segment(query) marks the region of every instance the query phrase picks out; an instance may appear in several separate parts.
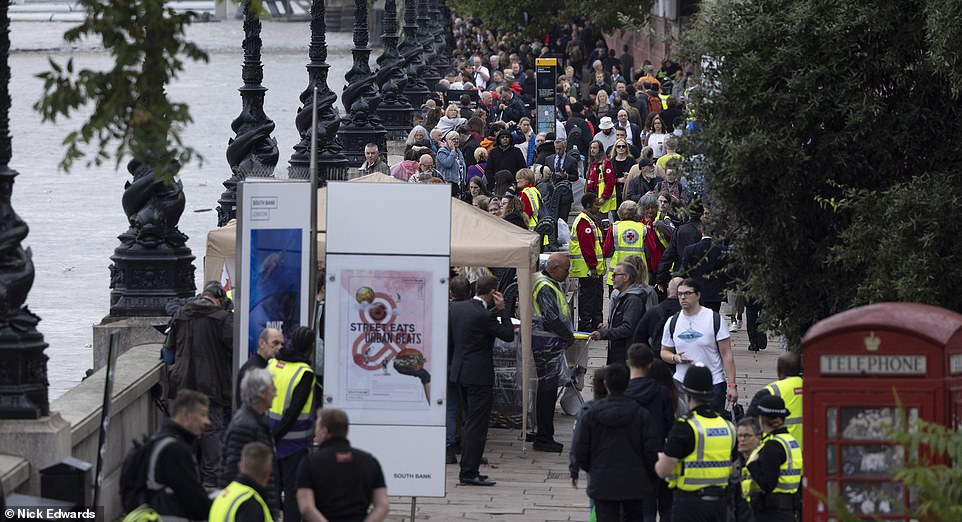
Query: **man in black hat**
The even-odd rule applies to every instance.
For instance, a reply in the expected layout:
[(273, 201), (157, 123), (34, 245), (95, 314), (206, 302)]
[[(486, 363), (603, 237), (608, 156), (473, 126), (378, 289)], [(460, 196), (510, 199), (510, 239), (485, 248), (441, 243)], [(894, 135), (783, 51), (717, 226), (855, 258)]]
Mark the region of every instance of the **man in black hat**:
[(743, 470), (742, 483), (742, 491), (746, 493), (756, 520), (776, 522), (794, 522), (800, 505), (798, 495), (803, 468), (801, 446), (788, 431), (785, 420), (790, 414), (782, 398), (774, 395), (760, 397), (757, 408), (761, 428), (764, 434), (762, 443), (752, 454)]
[(731, 452), (735, 446), (736, 432), (731, 423), (712, 410), (710, 404), (713, 394), (712, 372), (702, 364), (696, 362), (687, 370), (682, 387), (690, 413), (676, 421), (669, 431), (664, 450), (660, 454), (654, 470), (662, 478), (669, 479), (669, 487), (674, 489), (672, 512), (672, 522), (724, 522), (726, 517), (726, 488), (731, 470)]

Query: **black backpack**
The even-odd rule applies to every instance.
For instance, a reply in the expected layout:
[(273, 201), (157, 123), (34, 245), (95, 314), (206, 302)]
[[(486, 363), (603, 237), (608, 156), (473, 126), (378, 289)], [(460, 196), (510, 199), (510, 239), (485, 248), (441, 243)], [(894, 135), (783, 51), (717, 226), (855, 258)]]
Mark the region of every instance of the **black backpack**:
[(125, 511), (130, 512), (142, 505), (149, 503), (154, 492), (164, 488), (156, 482), (156, 465), (161, 451), (168, 445), (176, 440), (174, 436), (167, 434), (158, 434), (153, 436), (144, 435), (140, 441), (134, 440), (132, 449), (127, 453), (122, 464), (119, 484), (122, 504)]

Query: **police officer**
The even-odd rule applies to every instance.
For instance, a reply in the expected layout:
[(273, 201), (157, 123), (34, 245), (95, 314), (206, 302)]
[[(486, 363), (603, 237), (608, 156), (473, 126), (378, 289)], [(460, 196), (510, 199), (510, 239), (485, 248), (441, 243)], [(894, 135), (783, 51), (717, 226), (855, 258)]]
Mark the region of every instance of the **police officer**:
[(239, 465), (240, 474), (235, 481), (229, 483), (213, 501), (209, 514), (209, 521), (228, 522), (272, 522), (273, 520), (268, 506), (264, 499), (264, 489), (272, 472), (273, 451), (266, 444), (253, 442), (244, 446)]
[(710, 370), (702, 364), (696, 364), (687, 370), (682, 387), (690, 413), (678, 419), (670, 429), (664, 449), (660, 454), (654, 469), (660, 477), (669, 480), (669, 487), (674, 490), (672, 513), (672, 522), (724, 522), (726, 518), (726, 489), (731, 471), (731, 454), (735, 446), (736, 432), (731, 423), (710, 408), (713, 392), (712, 375)]
[(801, 447), (786, 427), (785, 420), (790, 414), (782, 398), (774, 395), (769, 395), (759, 399), (758, 408), (760, 425), (764, 434), (762, 443), (750, 456), (747, 465), (743, 468), (742, 493), (749, 500), (756, 520), (770, 522), (795, 522), (798, 509), (797, 495), (801, 480), (803, 465)]
[(802, 400), (803, 385), (801, 361), (800, 354), (793, 352), (786, 352), (780, 356), (777, 362), (777, 375), (779, 380), (775, 381), (756, 393), (749, 406), (746, 415), (759, 417), (757, 406), (762, 398), (769, 396), (781, 397), (785, 407), (790, 413), (785, 422), (788, 431), (801, 447), (803, 442), (802, 435), (803, 431), (802, 410), (803, 405)]
[(313, 422), (315, 378), (309, 359), (314, 352), (315, 335), (312, 329), (304, 326), (296, 328), (291, 335), (291, 347), (282, 351), (267, 364), (277, 393), (267, 413), (268, 423), (275, 441), (277, 464), (277, 483), (283, 494), (283, 519), (287, 522), (299, 522), (301, 518), (296, 499), (296, 476), (298, 465), (313, 444)]

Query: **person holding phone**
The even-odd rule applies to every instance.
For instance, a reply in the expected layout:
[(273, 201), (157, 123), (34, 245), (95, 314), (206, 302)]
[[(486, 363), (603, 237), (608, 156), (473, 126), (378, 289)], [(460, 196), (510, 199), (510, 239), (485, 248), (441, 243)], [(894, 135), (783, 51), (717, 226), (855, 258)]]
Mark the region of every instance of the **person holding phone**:
[(681, 309), (679, 313), (667, 319), (663, 332), (660, 355), (664, 362), (675, 365), (674, 381), (681, 395), (684, 391), (681, 385), (692, 363), (701, 363), (710, 370), (712, 375), (713, 395), (709, 403), (711, 408), (717, 412), (724, 412), (726, 399), (733, 404), (738, 400), (734, 360), (731, 348), (731, 339), (725, 317), (700, 304), (701, 285), (693, 279), (686, 279), (679, 284), (677, 293)]

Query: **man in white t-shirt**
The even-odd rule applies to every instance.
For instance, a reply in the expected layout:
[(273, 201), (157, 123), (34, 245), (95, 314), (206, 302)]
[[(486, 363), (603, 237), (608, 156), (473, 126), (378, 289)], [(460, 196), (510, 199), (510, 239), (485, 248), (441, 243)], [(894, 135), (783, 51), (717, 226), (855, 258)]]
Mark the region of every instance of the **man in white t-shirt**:
[(472, 63), (474, 67), (474, 78), (475, 86), (480, 90), (486, 90), (491, 77), (489, 70), (483, 65), (481, 56), (476, 55), (472, 57)]
[[(724, 317), (700, 304), (700, 285), (692, 279), (686, 279), (678, 285), (678, 297), (682, 310), (674, 316), (668, 318), (665, 324), (660, 355), (664, 362), (675, 365), (674, 379), (679, 390), (687, 371), (693, 363), (701, 363), (711, 371), (714, 390), (711, 406), (714, 411), (721, 412), (725, 410), (725, 400), (736, 402), (738, 397), (735, 379), (735, 368), (728, 325)], [(674, 329), (670, 327), (674, 321)]]

